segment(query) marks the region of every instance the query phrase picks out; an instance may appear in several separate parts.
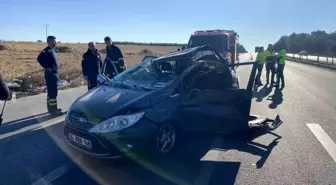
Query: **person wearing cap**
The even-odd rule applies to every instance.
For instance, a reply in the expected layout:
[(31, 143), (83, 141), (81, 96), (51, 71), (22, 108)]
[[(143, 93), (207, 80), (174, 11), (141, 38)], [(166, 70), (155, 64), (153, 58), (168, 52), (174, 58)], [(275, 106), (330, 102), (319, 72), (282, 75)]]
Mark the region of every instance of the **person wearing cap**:
[(82, 69), (83, 77), (87, 80), (88, 84), (88, 90), (90, 90), (93, 88), (97, 87), (98, 84), (97, 79), (98, 73), (99, 75), (101, 71), (102, 62), (101, 57), (96, 47), (94, 42), (89, 42), (88, 44), (88, 48), (87, 52), (84, 53), (82, 60)]
[(120, 49), (115, 45), (113, 43), (110, 37), (106, 36), (104, 39), (106, 46), (106, 57), (104, 61), (103, 70), (103, 71), (106, 75), (107, 72), (109, 78), (113, 78), (113, 77), (127, 69), (127, 67), (125, 63), (123, 55)]
[(262, 48), (263, 47), (259, 47), (258, 49), (258, 53), (256, 59), (257, 65), (256, 63), (257, 67), (257, 71), (258, 69), (257, 75), (255, 81), (256, 85), (261, 86), (263, 85), (261, 81), (261, 76), (264, 64), (265, 64), (265, 54)]
[(59, 66), (58, 64), (56, 52), (55, 53), (54, 48), (56, 45), (56, 37), (52, 36), (48, 36), (47, 38), (47, 42), (48, 46), (44, 49), (43, 49), (39, 55), (38, 54), (37, 60), (39, 63), (44, 69), (45, 70), (44, 75), (46, 83), (47, 89), (47, 109), (49, 113), (54, 114), (60, 113), (63, 110), (59, 108), (58, 109), (57, 102), (58, 88), (57, 84), (59, 79)]

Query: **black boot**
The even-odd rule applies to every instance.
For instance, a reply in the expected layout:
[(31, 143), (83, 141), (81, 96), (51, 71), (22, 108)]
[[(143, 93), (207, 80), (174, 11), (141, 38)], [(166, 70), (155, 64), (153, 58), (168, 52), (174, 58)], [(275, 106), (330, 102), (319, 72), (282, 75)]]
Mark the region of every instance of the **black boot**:
[(50, 108), (50, 114), (53, 115), (60, 115), (62, 113), (62, 109), (58, 108), (57, 105), (58, 104), (53, 104), (55, 105), (51, 105)]

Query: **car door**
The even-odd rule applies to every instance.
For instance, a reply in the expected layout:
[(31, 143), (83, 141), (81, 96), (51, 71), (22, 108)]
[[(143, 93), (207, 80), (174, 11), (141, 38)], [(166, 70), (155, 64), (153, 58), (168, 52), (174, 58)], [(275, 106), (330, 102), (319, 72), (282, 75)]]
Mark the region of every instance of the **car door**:
[(214, 91), (208, 86), (209, 74), (211, 70), (205, 62), (199, 66), (194, 70), (191, 71), (190, 74), (186, 75), (182, 85), (182, 108), (181, 113), (184, 125), (187, 130), (200, 131), (211, 131), (215, 127), (215, 123), (213, 121), (213, 106), (215, 105), (210, 104)]
[(210, 61), (206, 63), (211, 66), (211, 70), (207, 73), (205, 81), (207, 81), (207, 88), (209, 89), (203, 91), (202, 94), (205, 101), (204, 106), (204, 110), (207, 111), (203, 113), (207, 118), (207, 124), (213, 131), (218, 132), (216, 131), (224, 132), (229, 131), (236, 130), (242, 127), (242, 122), (244, 122), (246, 117), (246, 109), (248, 105), (248, 94), (245, 89), (241, 89), (233, 88), (233, 80), (231, 75), (231, 71), (227, 69), (227, 66), (221, 63), (214, 61)]

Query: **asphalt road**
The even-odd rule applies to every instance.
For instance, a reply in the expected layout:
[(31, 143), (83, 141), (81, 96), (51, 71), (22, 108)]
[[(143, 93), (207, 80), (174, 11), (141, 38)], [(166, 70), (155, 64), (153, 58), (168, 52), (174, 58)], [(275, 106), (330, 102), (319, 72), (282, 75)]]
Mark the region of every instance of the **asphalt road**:
[[(336, 89), (335, 85), (336, 72), (308, 65), (287, 61), (285, 72), (286, 87), (281, 91), (264, 87), (255, 88), (252, 109), (252, 113), (268, 116), (272, 118), (279, 114), (284, 121), (280, 128), (272, 133), (258, 132), (252, 133), (239, 133), (231, 135), (201, 135), (197, 137), (191, 137), (178, 146), (177, 150), (168, 158), (149, 160), (139, 158), (132, 162), (128, 161), (115, 161), (93, 160), (71, 150), (65, 145), (62, 132), (64, 116), (56, 118), (51, 118), (45, 115), (45, 94), (18, 100), (14, 103), (9, 101), (4, 114), (4, 123), (0, 128), (0, 184), (6, 185), (11, 184), (25, 185), (48, 184), (58, 185), (65, 184), (110, 184), (117, 185), (132, 184), (179, 185), (200, 184), (204, 185), (257, 184), (303, 184), (330, 185), (336, 182), (336, 125)], [(71, 103), (79, 96), (85, 92), (86, 88), (78, 88), (60, 92), (59, 103), (64, 110), (68, 109)], [(238, 67), (238, 72), (242, 87), (246, 83), (251, 67)]]

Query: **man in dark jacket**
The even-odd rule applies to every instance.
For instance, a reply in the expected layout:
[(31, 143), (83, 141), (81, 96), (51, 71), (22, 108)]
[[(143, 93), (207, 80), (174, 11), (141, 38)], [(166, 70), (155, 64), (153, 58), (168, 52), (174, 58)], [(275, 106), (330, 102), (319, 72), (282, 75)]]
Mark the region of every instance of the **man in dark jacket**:
[(102, 64), (101, 57), (98, 51), (97, 50), (94, 42), (90, 42), (88, 45), (88, 51), (85, 53), (84, 53), (82, 61), (82, 70), (84, 78), (87, 80), (88, 84), (88, 90), (90, 90), (98, 85), (97, 81), (97, 77), (100, 72)]
[(127, 67), (125, 63), (123, 55), (121, 51), (117, 46), (113, 44), (111, 38), (109, 37), (105, 37), (104, 39), (106, 46), (106, 57), (104, 62), (103, 71), (106, 74), (108, 74), (108, 77), (111, 78), (127, 69)]
[(1, 74), (0, 75), (0, 100), (6, 100), (10, 99), (10, 95), (11, 95), (9, 90), (5, 83), (5, 82)]
[(56, 37), (52, 36), (48, 36), (47, 39), (48, 48), (43, 49), (37, 58), (37, 60), (42, 67), (43, 67), (45, 71), (44, 73), (47, 89), (47, 108), (49, 113), (54, 114), (61, 113), (62, 109), (57, 108), (57, 101), (58, 89), (57, 85), (59, 77), (59, 67), (56, 54), (53, 48), (56, 46)]
[[(5, 100), (10, 100), (11, 98), (11, 94), (3, 79), (1, 73), (0, 76), (0, 100), (4, 101)], [(2, 109), (0, 113), (0, 125), (2, 124), (3, 118), (2, 119), (4, 109), (5, 107), (5, 103), (7, 102), (4, 102)]]

